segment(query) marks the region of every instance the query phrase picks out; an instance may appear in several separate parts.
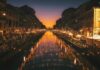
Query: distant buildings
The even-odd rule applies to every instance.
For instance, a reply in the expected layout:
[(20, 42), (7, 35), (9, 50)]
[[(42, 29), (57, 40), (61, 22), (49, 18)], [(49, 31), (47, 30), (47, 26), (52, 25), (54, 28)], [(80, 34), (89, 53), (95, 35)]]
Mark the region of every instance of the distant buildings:
[(5, 22), (6, 11), (6, 7), (5, 9), (6, 5), (6, 0), (0, 0), (0, 29), (6, 21)]
[(6, 0), (0, 0), (0, 28), (14, 28), (18, 27), (19, 29), (19, 27), (23, 28), (21, 27), (26, 28), (45, 28), (44, 24), (43, 26), (42, 24), (35, 15), (35, 11), (31, 8), (26, 5), (21, 7), (15, 7), (11, 5), (6, 3)]
[(98, 0), (91, 0), (81, 5), (77, 8), (70, 8), (65, 10), (62, 15), (62, 19), (61, 17), (57, 22), (57, 25), (55, 25), (55, 28), (61, 28), (66, 29), (71, 28), (73, 30), (77, 31), (86, 36), (92, 36), (94, 34), (99, 34), (100, 36), (100, 1)]

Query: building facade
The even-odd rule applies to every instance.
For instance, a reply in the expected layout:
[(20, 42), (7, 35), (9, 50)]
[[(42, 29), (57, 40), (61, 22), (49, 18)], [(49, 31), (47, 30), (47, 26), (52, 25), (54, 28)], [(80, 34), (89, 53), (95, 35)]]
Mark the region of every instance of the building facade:
[(0, 0), (0, 30), (2, 27), (6, 22), (5, 20), (6, 16), (6, 0)]
[(94, 34), (99, 35), (100, 35), (100, 7), (94, 7), (94, 28), (93, 26), (94, 30), (93, 28), (93, 34), (96, 35)]
[(7, 4), (6, 0), (0, 0), (0, 28), (45, 28), (44, 24), (43, 26), (42, 24), (38, 19), (35, 14), (34, 8), (33, 10), (31, 7), (30, 7), (26, 5), (21, 7), (16, 7), (12, 5), (8, 4)]
[(70, 28), (73, 30), (74, 30), (85, 36), (89, 37), (90, 36), (94, 36), (92, 35), (96, 34), (100, 35), (100, 1), (98, 0), (94, 1), (96, 0), (91, 0), (87, 2), (82, 4), (77, 8), (70, 8), (65, 10), (62, 15), (62, 18), (60, 18), (61, 20), (60, 19), (58, 23), (57, 21), (57, 25), (55, 25), (55, 28), (58, 28), (58, 25), (60, 25), (59, 28), (67, 29)]

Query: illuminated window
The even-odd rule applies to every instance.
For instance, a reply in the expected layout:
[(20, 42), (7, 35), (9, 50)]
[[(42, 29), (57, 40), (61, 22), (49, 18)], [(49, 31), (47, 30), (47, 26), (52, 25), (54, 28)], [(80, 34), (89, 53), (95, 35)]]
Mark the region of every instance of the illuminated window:
[(100, 8), (94, 8), (94, 27), (93, 34), (95, 34), (100, 35)]

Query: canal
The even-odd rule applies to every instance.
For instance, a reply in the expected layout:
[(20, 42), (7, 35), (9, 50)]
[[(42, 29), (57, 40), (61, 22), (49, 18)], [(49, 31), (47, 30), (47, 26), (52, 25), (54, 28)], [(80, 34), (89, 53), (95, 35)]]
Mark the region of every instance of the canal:
[(52, 33), (54, 32), (48, 31), (46, 32), (45, 33), (37, 43), (37, 44), (30, 49), (28, 54), (23, 57), (23, 60), (21, 64), (18, 69), (19, 70), (95, 70), (95, 68), (85, 59), (76, 51), (67, 44), (62, 40), (58, 38), (55, 34)]

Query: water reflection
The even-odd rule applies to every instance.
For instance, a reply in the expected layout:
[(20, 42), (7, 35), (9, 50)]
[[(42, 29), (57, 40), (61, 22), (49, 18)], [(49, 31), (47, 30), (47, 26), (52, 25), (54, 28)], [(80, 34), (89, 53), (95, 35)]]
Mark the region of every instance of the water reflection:
[(85, 62), (84, 61), (84, 60), (79, 57), (81, 56), (76, 55), (76, 52), (71, 48), (70, 47), (70, 46), (66, 44), (61, 40), (56, 37), (52, 32), (48, 31), (48, 33), (47, 31), (36, 45), (35, 47), (32, 47), (29, 54), (23, 58), (23, 62), (20, 68), (18, 69), (21, 70), (34, 70), (32, 69), (39, 70), (94, 70), (93, 68), (89, 67), (89, 64)]

